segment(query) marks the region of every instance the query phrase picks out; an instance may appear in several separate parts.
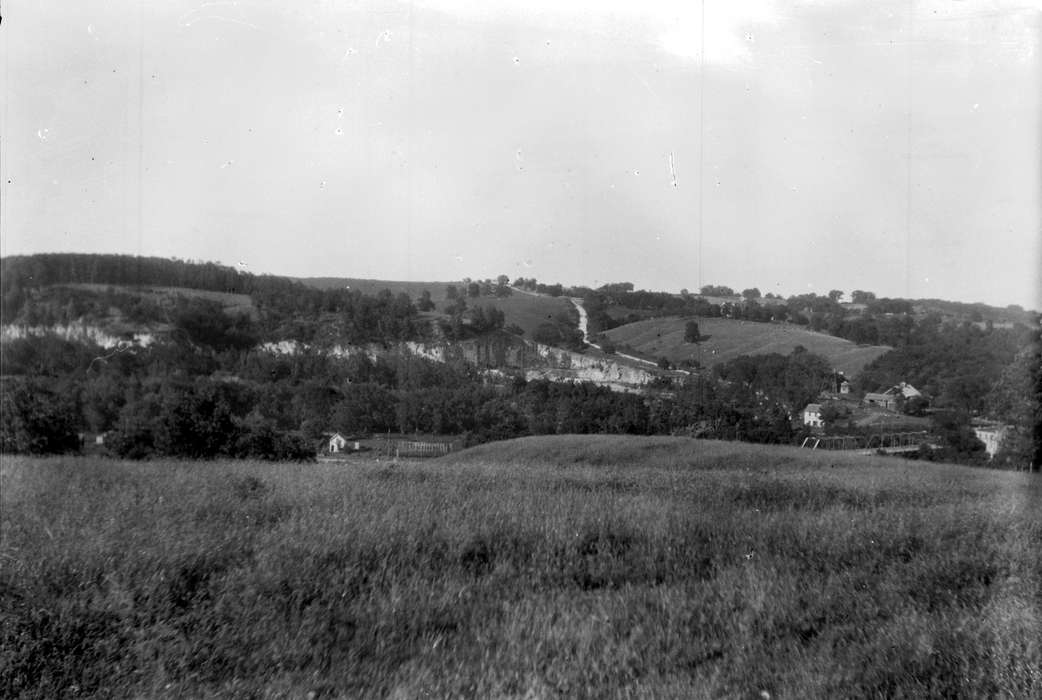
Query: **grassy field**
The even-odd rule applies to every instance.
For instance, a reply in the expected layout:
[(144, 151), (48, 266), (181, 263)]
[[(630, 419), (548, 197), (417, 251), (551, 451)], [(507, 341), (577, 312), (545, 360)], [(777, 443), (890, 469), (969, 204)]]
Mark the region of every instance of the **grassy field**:
[(525, 337), (530, 338), (539, 325), (549, 322), (556, 318), (563, 317), (573, 321), (572, 326), (578, 323), (578, 314), (573, 304), (565, 297), (538, 296), (519, 293), (515, 293), (505, 298), (485, 297), (467, 301), (473, 306), (494, 306), (504, 312), (506, 325), (515, 324), (524, 329)]
[(527, 438), (487, 445), (437, 460), (397, 464), (120, 463), (77, 458), (4, 458), (0, 472), (2, 531), (0, 560), (0, 697), (367, 697), (663, 698), (1042, 697), (1042, 482), (1032, 475), (676, 438), (577, 437)]
[(892, 348), (882, 346), (861, 346), (840, 338), (807, 330), (796, 325), (765, 323), (715, 318), (698, 318), (699, 330), (707, 339), (697, 344), (683, 342), (685, 326), (689, 318), (667, 317), (639, 321), (610, 330), (607, 334), (616, 344), (629, 346), (639, 352), (656, 358), (664, 356), (676, 364), (686, 359), (695, 359), (708, 367), (731, 360), (739, 356), (772, 353), (789, 354), (798, 344), (828, 359), (833, 367), (851, 377), (859, 373), (863, 367)]

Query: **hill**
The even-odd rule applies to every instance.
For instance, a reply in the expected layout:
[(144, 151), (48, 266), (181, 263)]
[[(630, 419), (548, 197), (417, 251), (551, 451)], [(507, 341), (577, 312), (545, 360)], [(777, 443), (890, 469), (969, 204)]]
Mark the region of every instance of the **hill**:
[(731, 360), (742, 355), (773, 353), (788, 354), (798, 345), (826, 358), (834, 368), (851, 377), (856, 376), (865, 366), (892, 349), (885, 346), (862, 346), (840, 338), (816, 332), (791, 324), (761, 323), (722, 318), (696, 318), (700, 331), (705, 340), (698, 343), (684, 343), (685, 324), (692, 319), (675, 317), (649, 319), (628, 324), (610, 330), (605, 334), (618, 346), (627, 346), (641, 353), (655, 358), (664, 356), (677, 365), (687, 359), (695, 360), (708, 367)]
[(539, 326), (545, 323), (573, 327), (577, 324), (578, 316), (573, 305), (565, 297), (553, 297), (542, 295), (516, 293), (507, 297), (483, 297), (467, 300), (471, 306), (492, 306), (504, 312), (506, 325), (514, 324), (523, 329), (526, 338), (531, 338)]
[(287, 696), (313, 692), (320, 697), (1039, 697), (1042, 693), (1042, 609), (1037, 586), (1042, 570), (1042, 482), (1030, 475), (676, 438), (565, 436), (507, 441), (424, 462), (295, 465), (240, 462), (119, 462), (84, 459), (9, 459), (0, 468), (3, 541), (0, 696), (53, 697), (70, 692), (134, 697)]
[[(560, 324), (567, 318), (567, 325), (574, 326), (578, 318), (571, 303), (564, 297), (556, 297), (513, 290), (512, 295), (504, 297), (491, 296), (465, 297), (469, 307), (481, 306), (499, 308), (505, 315), (505, 326), (515, 325), (521, 328), (526, 338), (531, 338), (537, 328), (544, 323)], [(322, 277), (318, 278), (298, 278), (303, 284), (320, 289), (352, 289), (372, 296), (386, 289), (394, 294), (405, 293), (414, 301), (419, 300), (424, 291), (428, 291), (437, 308), (434, 317), (441, 316), (441, 312), (448, 301), (446, 290), (449, 285), (456, 286), (460, 293), (466, 293), (465, 285), (460, 282), (419, 282)]]

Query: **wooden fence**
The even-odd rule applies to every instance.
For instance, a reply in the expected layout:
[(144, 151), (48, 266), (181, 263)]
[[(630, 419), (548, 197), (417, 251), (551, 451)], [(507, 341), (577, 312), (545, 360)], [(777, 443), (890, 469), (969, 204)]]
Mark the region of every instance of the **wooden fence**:
[(396, 457), (434, 457), (447, 454), (453, 450), (453, 443), (432, 442), (401, 440), (397, 440), (388, 442), (386, 455)]

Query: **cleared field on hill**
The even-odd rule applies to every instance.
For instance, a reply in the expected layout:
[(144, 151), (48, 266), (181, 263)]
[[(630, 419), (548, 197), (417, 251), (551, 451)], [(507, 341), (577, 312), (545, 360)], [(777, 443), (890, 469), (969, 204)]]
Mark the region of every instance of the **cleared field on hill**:
[(572, 437), (524, 439), (489, 445), (424, 463), (383, 464), (125, 463), (83, 459), (4, 459), (0, 470), (3, 538), (0, 553), (0, 696), (55, 697), (69, 694), (159, 697), (371, 697), (762, 697), (1039, 697), (1042, 693), (1042, 483), (1034, 476), (680, 438)]
[(569, 300), (564, 297), (536, 296), (518, 293), (509, 296), (501, 298), (483, 297), (476, 299), (468, 299), (468, 304), (473, 307), (480, 306), (492, 306), (504, 311), (507, 325), (516, 324), (525, 331), (525, 337), (530, 338), (536, 328), (543, 323), (552, 322), (556, 318), (564, 317), (573, 320), (572, 326), (576, 325), (579, 315)]
[(869, 363), (892, 349), (885, 346), (860, 346), (843, 339), (807, 330), (791, 324), (760, 323), (729, 319), (696, 317), (701, 334), (708, 339), (697, 344), (684, 342), (685, 325), (690, 318), (668, 317), (639, 321), (610, 330), (607, 334), (615, 343), (629, 346), (640, 352), (656, 358), (664, 356), (676, 364), (686, 359), (700, 360), (703, 366), (708, 367), (731, 360), (739, 356), (772, 353), (789, 354), (798, 344), (828, 359), (834, 368), (845, 373), (849, 377), (855, 376)]

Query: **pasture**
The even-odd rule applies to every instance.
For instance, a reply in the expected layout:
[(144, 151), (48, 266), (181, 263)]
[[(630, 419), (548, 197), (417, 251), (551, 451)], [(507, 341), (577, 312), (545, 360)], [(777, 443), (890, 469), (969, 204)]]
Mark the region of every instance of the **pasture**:
[(526, 338), (530, 338), (539, 326), (544, 323), (554, 323), (556, 319), (567, 319), (567, 325), (576, 326), (578, 321), (578, 314), (573, 304), (565, 297), (552, 297), (544, 295), (534, 295), (515, 292), (512, 296), (499, 298), (493, 297), (484, 297), (477, 299), (467, 299), (470, 306), (488, 306), (497, 308), (505, 314), (505, 325), (515, 324), (523, 329)]
[(851, 377), (855, 376), (868, 364), (890, 350), (888, 346), (860, 346), (850, 341), (785, 323), (764, 323), (722, 318), (696, 317), (700, 332), (706, 339), (697, 344), (684, 342), (685, 325), (690, 318), (664, 317), (635, 322), (612, 329), (606, 333), (616, 344), (628, 346), (647, 356), (655, 358), (664, 356), (677, 365), (687, 358), (697, 360), (704, 366), (709, 367), (732, 360), (740, 356), (772, 353), (789, 354), (798, 345), (826, 358), (832, 367)]
[(335, 464), (121, 462), (82, 458), (4, 458), (0, 467), (0, 695), (7, 697), (422, 697), (632, 698), (1042, 697), (1042, 482), (1034, 475), (678, 438), (563, 436), (497, 442), (426, 462)]

